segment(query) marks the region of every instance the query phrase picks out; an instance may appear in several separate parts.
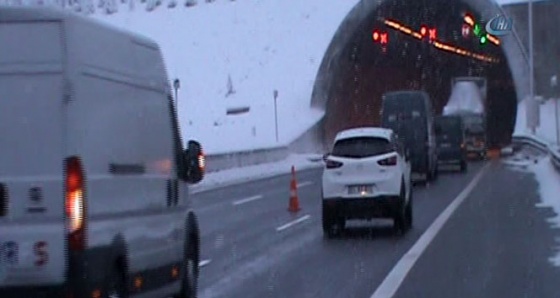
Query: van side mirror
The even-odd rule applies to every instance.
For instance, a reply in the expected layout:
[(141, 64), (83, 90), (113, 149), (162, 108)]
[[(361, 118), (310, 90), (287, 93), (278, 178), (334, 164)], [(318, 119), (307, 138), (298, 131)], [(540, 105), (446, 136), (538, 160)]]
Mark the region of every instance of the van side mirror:
[(323, 158), (322, 158), (324, 162), (326, 162), (328, 157), (329, 157), (330, 153), (325, 153), (324, 155), (323, 153)]
[(200, 144), (196, 141), (190, 140), (187, 146), (183, 153), (183, 162), (185, 170), (186, 170), (184, 176), (180, 178), (188, 183), (192, 184), (196, 184), (202, 180), (204, 176), (205, 164), (205, 157)]

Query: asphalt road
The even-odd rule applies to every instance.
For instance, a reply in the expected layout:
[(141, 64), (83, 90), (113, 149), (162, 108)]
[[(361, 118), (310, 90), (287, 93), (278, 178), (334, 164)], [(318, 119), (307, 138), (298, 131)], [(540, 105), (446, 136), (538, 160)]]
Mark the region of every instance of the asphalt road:
[[(445, 208), (457, 197), (487, 162), (470, 163), (468, 172), (463, 174), (456, 172), (442, 173), (436, 182), (428, 185), (416, 186), (414, 190), (414, 228), (403, 236), (393, 235), (390, 222), (357, 223), (337, 239), (324, 239), (321, 228), (320, 201), (320, 170), (307, 170), (297, 174), (299, 186), (298, 191), (301, 209), (296, 215), (287, 211), (289, 198), (289, 175), (272, 178), (197, 194), (194, 199), (202, 233), (201, 270), (199, 285), (199, 297), (321, 297), (370, 297), (403, 256), (413, 246)], [(553, 289), (560, 275), (548, 262), (554, 247), (554, 232), (545, 221), (551, 211), (534, 207), (538, 199), (537, 185), (531, 175), (510, 169), (498, 161), (492, 161), (479, 182), (419, 258), (398, 289), (396, 297), (558, 297), (558, 291)]]

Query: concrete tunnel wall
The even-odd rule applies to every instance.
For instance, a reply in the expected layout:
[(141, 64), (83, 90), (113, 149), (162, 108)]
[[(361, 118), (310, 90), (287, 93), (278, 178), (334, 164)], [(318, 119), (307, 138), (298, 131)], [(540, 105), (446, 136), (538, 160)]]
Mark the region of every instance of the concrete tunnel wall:
[[(535, 95), (541, 95), (547, 98), (560, 96), (558, 90), (553, 90), (550, 85), (550, 78), (554, 75), (560, 75), (560, 35), (557, 28), (560, 28), (560, 1), (556, 0), (549, 0), (545, 1), (538, 1), (533, 3), (533, 22), (534, 44), (533, 48), (534, 52), (534, 69)], [(515, 3), (503, 6), (503, 10), (514, 19), (514, 27), (524, 49), (528, 49), (528, 3)]]
[[(356, 5), (342, 22), (326, 52), (316, 78), (311, 101), (311, 107), (325, 111), (326, 115), (320, 124), (324, 130), (318, 132), (322, 141), (323, 151), (332, 141), (332, 132), (325, 132), (325, 120), (333, 111), (326, 108), (337, 86), (342, 84), (339, 76), (344, 73), (343, 68), (348, 68), (348, 64), (345, 60), (349, 44), (355, 40), (355, 32), (363, 29), (364, 24), (371, 22), (370, 18), (374, 17), (379, 7), (395, 0), (370, 1), (362, 0)], [(515, 100), (519, 101), (528, 94), (528, 85), (527, 80), (528, 68), (526, 58), (523, 53), (520, 40), (516, 34), (501, 37), (503, 51), (513, 79), (516, 96)], [(473, 13), (478, 13), (478, 18), (487, 20), (499, 13), (506, 13), (492, 0), (471, 0), (466, 3), (471, 8)], [(465, 3), (461, 0), (454, 0), (455, 3)], [(428, 6), (430, 1), (424, 1)], [(509, 113), (516, 113), (515, 109)], [(447, 4), (454, 1), (449, 0)]]

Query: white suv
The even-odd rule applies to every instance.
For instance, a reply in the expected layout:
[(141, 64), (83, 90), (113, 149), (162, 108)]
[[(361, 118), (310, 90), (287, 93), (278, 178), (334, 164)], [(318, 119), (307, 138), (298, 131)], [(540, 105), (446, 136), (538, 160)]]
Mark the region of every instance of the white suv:
[(403, 148), (395, 133), (389, 129), (368, 127), (345, 130), (339, 133), (335, 138), (334, 145), (331, 153), (325, 155), (325, 166), (322, 178), (322, 195), (323, 229), (326, 236), (332, 236), (344, 228), (347, 219), (354, 219), (393, 218), (395, 227), (399, 231), (403, 232), (412, 225), (412, 194), (411, 171), (407, 150)]

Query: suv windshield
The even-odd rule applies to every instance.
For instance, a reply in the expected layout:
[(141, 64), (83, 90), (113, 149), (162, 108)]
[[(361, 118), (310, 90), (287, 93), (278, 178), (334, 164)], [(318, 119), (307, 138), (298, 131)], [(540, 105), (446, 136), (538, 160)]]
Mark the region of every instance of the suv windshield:
[(385, 154), (394, 151), (391, 145), (387, 139), (374, 137), (358, 137), (352, 138), (344, 139), (337, 141), (334, 146), (332, 154), (333, 156), (351, 158), (362, 158)]

